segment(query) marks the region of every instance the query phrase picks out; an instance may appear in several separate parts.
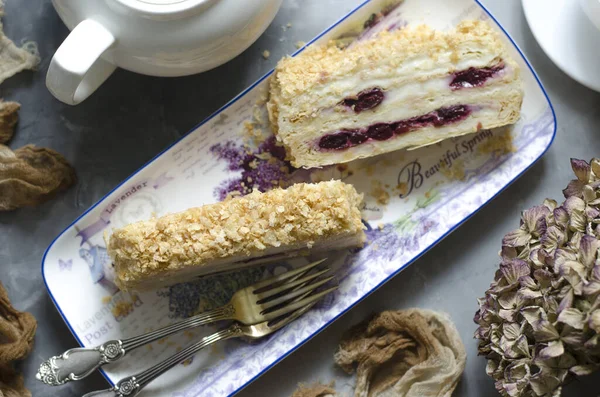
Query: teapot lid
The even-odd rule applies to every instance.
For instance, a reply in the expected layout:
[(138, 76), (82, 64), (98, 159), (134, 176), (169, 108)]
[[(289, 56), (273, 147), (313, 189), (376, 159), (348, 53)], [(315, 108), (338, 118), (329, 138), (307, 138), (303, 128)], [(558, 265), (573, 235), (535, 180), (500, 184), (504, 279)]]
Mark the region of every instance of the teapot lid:
[(186, 17), (197, 13), (219, 0), (116, 0), (116, 2), (121, 4), (130, 11), (152, 19), (170, 19)]

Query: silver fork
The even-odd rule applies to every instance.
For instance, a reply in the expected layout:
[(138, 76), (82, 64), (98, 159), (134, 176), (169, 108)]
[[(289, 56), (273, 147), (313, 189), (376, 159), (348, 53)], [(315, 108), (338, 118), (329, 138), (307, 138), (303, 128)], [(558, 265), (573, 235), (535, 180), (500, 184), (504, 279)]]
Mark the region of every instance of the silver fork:
[[(316, 301), (300, 306), (297, 310), (284, 315), (275, 320), (262, 322), (254, 325), (245, 325), (236, 323), (225, 329), (203, 338), (198, 342), (194, 344), (156, 365), (146, 370), (134, 375), (122, 379), (112, 388), (104, 390), (87, 393), (82, 397), (132, 397), (138, 394), (145, 386), (164, 373), (179, 363), (191, 357), (202, 349), (218, 341), (239, 337), (245, 337), (251, 339), (259, 339), (274, 332), (293, 321), (311, 308), (316, 302)], [(334, 287), (324, 293), (329, 293), (338, 287)], [(297, 304), (302, 302), (301, 300), (294, 302)], [(325, 295), (321, 292), (320, 296)]]
[(235, 320), (243, 324), (255, 324), (269, 321), (296, 310), (319, 299), (333, 289), (326, 290), (300, 300), (291, 300), (310, 293), (331, 280), (333, 276), (318, 279), (327, 272), (328, 268), (314, 272), (310, 271), (327, 259), (323, 259), (294, 270), (292, 270), (237, 291), (228, 304), (149, 333), (122, 340), (110, 340), (99, 346), (92, 348), (76, 348), (68, 350), (61, 355), (52, 357), (41, 364), (36, 375), (37, 379), (49, 385), (56, 386), (72, 381), (83, 379), (105, 364), (118, 361), (131, 351), (139, 347), (183, 330), (222, 320)]

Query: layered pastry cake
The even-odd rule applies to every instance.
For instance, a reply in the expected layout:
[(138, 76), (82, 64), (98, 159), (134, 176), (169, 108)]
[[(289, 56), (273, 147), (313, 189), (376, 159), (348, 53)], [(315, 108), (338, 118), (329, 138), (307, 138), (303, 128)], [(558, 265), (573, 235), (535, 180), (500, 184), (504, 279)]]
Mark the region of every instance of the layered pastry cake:
[(425, 26), (409, 27), (391, 32), (385, 31), (370, 39), (356, 42), (347, 48), (338, 48), (334, 43), (324, 46), (312, 46), (299, 56), (284, 58), (279, 62), (271, 79), (268, 107), (270, 120), (278, 139), (283, 143), (294, 166), (307, 168), (345, 162), (405, 148), (414, 148), (435, 143), (448, 138), (514, 123), (519, 119), (523, 95), (518, 66), (510, 57), (500, 37), (485, 21), (465, 21), (449, 32), (435, 31)]
[(362, 246), (365, 240), (360, 211), (362, 197), (352, 186), (339, 181), (330, 181), (316, 184), (297, 184), (285, 189), (277, 189), (262, 193), (256, 191), (246, 196), (238, 197), (150, 220), (134, 223), (114, 231), (107, 239), (107, 249), (115, 267), (116, 282), (122, 290), (142, 290), (190, 280), (197, 276), (223, 272), (301, 254), (309, 249), (313, 252)]

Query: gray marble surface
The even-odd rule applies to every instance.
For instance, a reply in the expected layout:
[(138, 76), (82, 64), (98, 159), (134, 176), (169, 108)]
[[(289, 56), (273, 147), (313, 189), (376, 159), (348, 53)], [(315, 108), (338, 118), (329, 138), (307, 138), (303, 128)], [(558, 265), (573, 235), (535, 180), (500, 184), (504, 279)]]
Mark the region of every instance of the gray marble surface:
[[(107, 387), (100, 375), (56, 389), (44, 387), (35, 380), (34, 374), (41, 361), (76, 344), (48, 297), (40, 273), (41, 258), (49, 243), (79, 215), (117, 184), (215, 110), (274, 66), (279, 57), (294, 51), (296, 41), (310, 39), (363, 0), (286, 0), (274, 23), (254, 45), (236, 59), (210, 72), (185, 78), (162, 79), (143, 76), (120, 70), (91, 98), (77, 107), (69, 107), (56, 101), (45, 89), (44, 78), (51, 56), (68, 33), (49, 2), (7, 0), (4, 31), (18, 42), (24, 38), (38, 41), (43, 60), (39, 72), (23, 72), (0, 85), (0, 98), (22, 102), (21, 119), (11, 148), (30, 143), (60, 151), (77, 169), (79, 182), (74, 188), (40, 207), (0, 214), (0, 276), (17, 308), (32, 312), (39, 322), (34, 351), (27, 360), (19, 365), (34, 396), (80, 396), (86, 392)], [(288, 396), (302, 382), (337, 380), (337, 385), (349, 387), (353, 380), (334, 367), (332, 357), (342, 333), (371, 312), (412, 307), (431, 308), (449, 313), (457, 325), (468, 351), (467, 367), (455, 396), (496, 396), (493, 383), (485, 373), (485, 360), (476, 356), (476, 342), (471, 338), (475, 328), (472, 318), (477, 307), (475, 299), (484, 293), (497, 267), (497, 254), (502, 236), (517, 226), (520, 210), (542, 202), (545, 197), (561, 198), (561, 190), (572, 177), (568, 157), (588, 159), (599, 155), (600, 95), (575, 83), (554, 66), (536, 43), (528, 27), (518, 0), (483, 0), (524, 51), (539, 74), (555, 107), (559, 124), (557, 137), (549, 152), (528, 172), (459, 229), (411, 266), (293, 354), (241, 392), (239, 396)], [(597, 396), (599, 376), (592, 376), (566, 387), (565, 396)], [(261, 55), (266, 48), (272, 53), (266, 61)], [(281, 27), (289, 22), (294, 26), (285, 32)]]

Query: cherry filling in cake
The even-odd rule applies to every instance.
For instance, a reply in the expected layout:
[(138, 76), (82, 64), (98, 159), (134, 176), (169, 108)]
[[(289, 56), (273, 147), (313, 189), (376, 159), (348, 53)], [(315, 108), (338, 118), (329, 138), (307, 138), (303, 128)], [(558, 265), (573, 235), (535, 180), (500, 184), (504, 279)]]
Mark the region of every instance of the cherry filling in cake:
[(439, 127), (466, 119), (472, 113), (472, 109), (466, 105), (456, 105), (441, 108), (427, 114), (391, 123), (378, 123), (362, 129), (347, 129), (321, 137), (318, 144), (319, 148), (331, 150), (341, 150), (356, 146), (371, 140), (378, 141), (385, 141), (390, 139), (396, 135), (400, 135), (425, 127), (430, 126)]
[(501, 63), (497, 65), (483, 68), (476, 68), (472, 67), (466, 70), (454, 73), (452, 82), (450, 83), (450, 87), (454, 90), (458, 90), (464, 88), (469, 88), (482, 86), (487, 80), (493, 77), (505, 68), (505, 64)]
[[(500, 72), (506, 68), (503, 62), (495, 66), (480, 68), (472, 67), (468, 69), (454, 73), (450, 85), (453, 91), (466, 88), (480, 87), (488, 80), (494, 77)], [(385, 93), (380, 87), (374, 87), (363, 91), (352, 97), (345, 98), (341, 104), (350, 108), (357, 114), (363, 111), (373, 109), (380, 105), (385, 98)]]
[(384, 94), (381, 89), (377, 87), (362, 91), (354, 97), (347, 98), (342, 101), (343, 105), (350, 107), (357, 114), (365, 110), (372, 109), (378, 106), (384, 99)]

